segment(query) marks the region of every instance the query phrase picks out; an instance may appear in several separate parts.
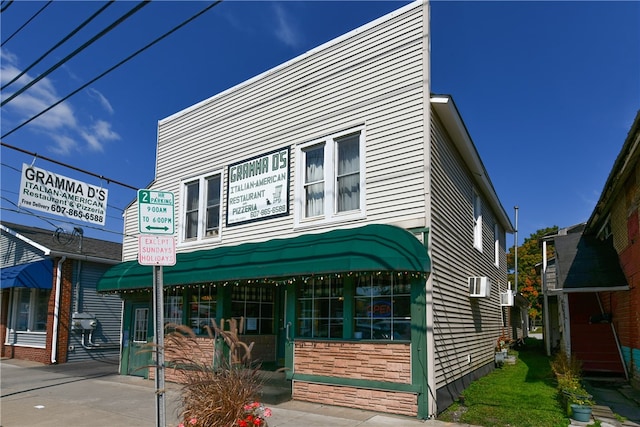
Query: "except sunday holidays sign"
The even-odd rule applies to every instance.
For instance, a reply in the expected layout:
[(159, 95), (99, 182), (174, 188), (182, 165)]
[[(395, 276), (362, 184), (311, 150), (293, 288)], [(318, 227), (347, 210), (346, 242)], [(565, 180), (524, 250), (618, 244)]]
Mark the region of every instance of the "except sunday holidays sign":
[(101, 187), (95, 186), (29, 165), (23, 163), (18, 206), (41, 211), (69, 218), (102, 225), (106, 224), (106, 214), (108, 190)]

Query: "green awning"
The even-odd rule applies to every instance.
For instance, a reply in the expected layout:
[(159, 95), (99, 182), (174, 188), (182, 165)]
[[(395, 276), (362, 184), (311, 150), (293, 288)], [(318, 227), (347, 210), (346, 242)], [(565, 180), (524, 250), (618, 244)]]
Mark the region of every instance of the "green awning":
[[(376, 272), (380, 271), (424, 273), (430, 271), (430, 261), (426, 249), (416, 237), (406, 230), (395, 226), (375, 224), (352, 229), (339, 229), (319, 234), (309, 234), (289, 239), (276, 239), (258, 243), (247, 243), (234, 246), (176, 254), (176, 265), (163, 267), (163, 286), (229, 282), (248, 280), (273, 279), (346, 272)], [(153, 267), (139, 265), (137, 261), (128, 261), (108, 269), (97, 284), (98, 292), (108, 292), (147, 288), (151, 288), (153, 283)]]

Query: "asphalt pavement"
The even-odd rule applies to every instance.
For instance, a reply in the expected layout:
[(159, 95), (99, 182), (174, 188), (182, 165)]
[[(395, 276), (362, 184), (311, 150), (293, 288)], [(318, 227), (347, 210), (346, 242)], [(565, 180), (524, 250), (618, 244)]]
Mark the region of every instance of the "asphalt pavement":
[[(157, 427), (156, 411), (155, 382), (138, 377), (118, 375), (118, 360), (107, 360), (49, 365), (13, 359), (3, 359), (0, 363), (0, 427), (118, 427), (122, 426)], [(299, 401), (287, 401), (282, 403), (269, 404), (273, 415), (268, 420), (269, 427), (418, 427), (470, 426), (433, 420), (419, 420), (415, 418)], [(588, 378), (588, 389), (597, 403), (593, 410), (593, 416), (605, 427), (613, 426), (640, 427), (640, 391), (630, 387), (626, 381), (607, 378)], [(180, 385), (166, 383), (164, 419), (167, 427), (176, 427), (179, 423), (178, 415)], [(587, 423), (572, 422), (571, 426), (586, 426)]]
[[(150, 427), (157, 426), (156, 411), (155, 382), (143, 378), (118, 375), (117, 361), (101, 361), (79, 362), (56, 365), (47, 365), (14, 359), (3, 359), (0, 363), (0, 427), (112, 427), (129, 426)], [(290, 401), (269, 406), (273, 414), (268, 420), (269, 427), (363, 427), (464, 426), (433, 420), (421, 420), (411, 417), (398, 416), (298, 401)], [(179, 385), (166, 383), (164, 419), (167, 427), (176, 427), (179, 423), (178, 415)]]

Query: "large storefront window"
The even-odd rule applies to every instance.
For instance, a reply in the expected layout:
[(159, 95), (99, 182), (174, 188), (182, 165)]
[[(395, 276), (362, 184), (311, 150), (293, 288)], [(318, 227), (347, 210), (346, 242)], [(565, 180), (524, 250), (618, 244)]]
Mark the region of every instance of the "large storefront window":
[(274, 290), (272, 286), (235, 286), (232, 292), (232, 317), (238, 320), (244, 316), (244, 334), (274, 334)]
[(175, 287), (165, 288), (164, 293), (164, 318), (165, 324), (170, 323), (170, 324), (181, 325), (183, 322), (183, 290)]
[(391, 275), (387, 276), (358, 277), (355, 292), (355, 336), (363, 339), (410, 340), (411, 327), (410, 306), (410, 282), (408, 277)]
[(343, 285), (342, 280), (338, 278), (311, 278), (300, 287), (300, 297), (298, 301), (298, 333), (299, 337), (320, 338), (343, 338), (344, 313), (344, 306)]
[(208, 286), (204, 287), (199, 287), (191, 290), (189, 298), (189, 319), (191, 323), (190, 326), (196, 334), (206, 334), (207, 332), (205, 326), (212, 328), (212, 320), (216, 320), (217, 288), (212, 286)]
[(14, 331), (33, 332), (46, 332), (48, 307), (48, 302), (52, 290), (20, 288), (13, 288), (13, 315), (11, 327)]
[(411, 288), (409, 276), (383, 275), (375, 275), (356, 277), (347, 280), (354, 280), (353, 286), (348, 286), (346, 293), (343, 278), (312, 278), (300, 286), (297, 307), (298, 323), (297, 336), (304, 338), (344, 338), (345, 304), (353, 308), (353, 338), (360, 339), (387, 340), (410, 340), (411, 336)]

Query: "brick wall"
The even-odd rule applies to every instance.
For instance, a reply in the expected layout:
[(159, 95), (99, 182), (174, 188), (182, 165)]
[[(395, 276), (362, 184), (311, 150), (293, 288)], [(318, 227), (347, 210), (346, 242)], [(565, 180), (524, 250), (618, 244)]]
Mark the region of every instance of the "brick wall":
[[(411, 365), (410, 344), (359, 342), (327, 342), (297, 341), (295, 345), (294, 362), (294, 373), (299, 374), (315, 375), (351, 379), (356, 379), (411, 384)], [(293, 399), (391, 413), (413, 416), (417, 416), (417, 397), (413, 393), (314, 383), (293, 380)]]
[[(169, 364), (172, 362), (188, 361), (197, 363), (206, 366), (212, 366), (213, 362), (214, 340), (208, 337), (195, 337), (189, 339), (188, 348), (172, 346), (170, 342), (165, 342), (165, 363)], [(275, 353), (275, 336), (271, 335), (264, 335), (262, 336), (240, 336), (241, 340), (247, 344), (254, 343), (251, 354), (253, 362), (268, 361), (272, 361), (274, 357), (266, 361), (264, 357)], [(184, 382), (184, 377), (179, 369), (167, 368), (165, 371), (165, 380), (169, 382), (181, 383)], [(149, 368), (149, 379), (155, 378), (155, 368)], [(184, 353), (188, 350), (188, 354)]]
[(411, 384), (411, 367), (410, 344), (349, 342), (323, 342), (297, 341), (295, 345), (295, 361), (294, 372), (302, 374), (323, 375), (344, 378), (394, 382), (398, 383)]
[(337, 386), (293, 381), (293, 386), (292, 397), (296, 400), (300, 400), (318, 403), (348, 407), (385, 413), (392, 413), (410, 416), (417, 416), (417, 399), (415, 394), (410, 393), (375, 390), (343, 386)]

